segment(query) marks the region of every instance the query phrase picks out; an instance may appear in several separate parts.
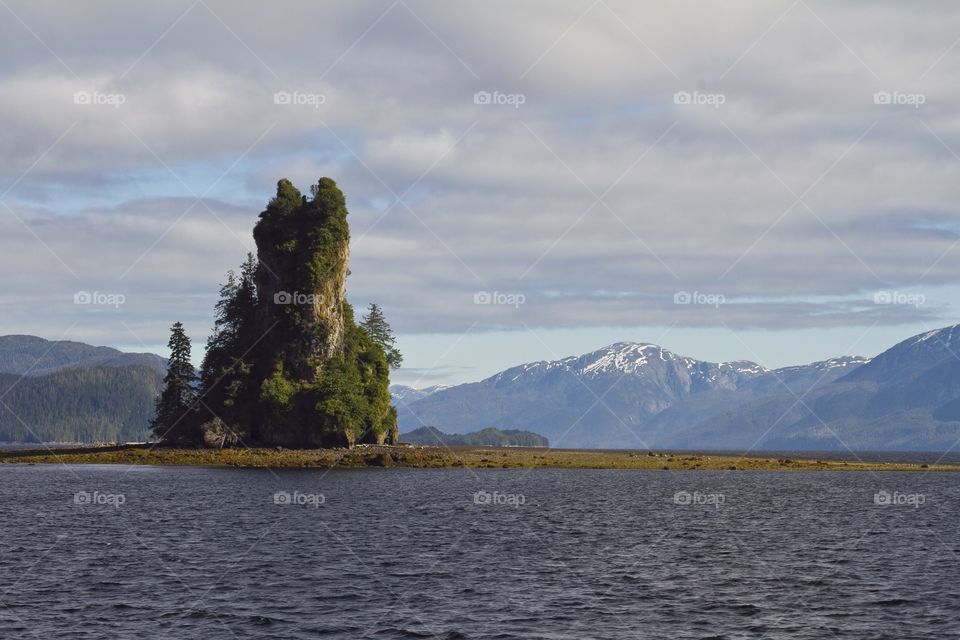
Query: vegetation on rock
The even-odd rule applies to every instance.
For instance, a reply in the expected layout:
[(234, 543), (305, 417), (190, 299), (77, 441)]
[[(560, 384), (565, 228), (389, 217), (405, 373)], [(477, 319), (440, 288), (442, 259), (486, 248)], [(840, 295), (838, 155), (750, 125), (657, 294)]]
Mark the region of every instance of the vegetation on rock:
[(392, 443), (397, 440), (396, 410), (391, 406), (388, 372), (402, 360), (381, 310), (367, 317), (364, 325), (358, 325), (345, 294), (350, 238), (345, 197), (332, 179), (322, 178), (305, 197), (289, 180), (279, 180), (275, 197), (268, 203), (254, 229), (258, 257), (249, 256), (238, 274), (229, 271), (216, 306), (214, 330), (209, 338), (188, 438), (163, 438), (175, 442), (187, 440), (222, 446), (237, 442), (300, 448)]

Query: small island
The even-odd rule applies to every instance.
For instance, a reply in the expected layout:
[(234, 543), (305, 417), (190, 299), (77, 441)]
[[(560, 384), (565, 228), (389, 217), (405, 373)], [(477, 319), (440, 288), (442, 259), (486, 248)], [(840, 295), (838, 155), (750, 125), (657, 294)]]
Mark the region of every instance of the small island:
[(164, 446), (230, 448), (277, 446), (292, 448), (349, 447), (359, 443), (384, 444), (398, 441), (397, 415), (389, 393), (389, 369), (402, 359), (393, 345), (393, 337), (377, 305), (371, 305), (370, 312), (359, 325), (346, 298), (350, 235), (345, 197), (332, 178), (321, 178), (306, 196), (288, 180), (282, 179), (253, 230), (258, 255), (249, 255), (237, 274), (229, 271), (215, 308), (215, 323), (198, 376), (191, 362), (190, 341), (179, 321), (172, 326), (168, 370), (151, 429), (154, 438)]

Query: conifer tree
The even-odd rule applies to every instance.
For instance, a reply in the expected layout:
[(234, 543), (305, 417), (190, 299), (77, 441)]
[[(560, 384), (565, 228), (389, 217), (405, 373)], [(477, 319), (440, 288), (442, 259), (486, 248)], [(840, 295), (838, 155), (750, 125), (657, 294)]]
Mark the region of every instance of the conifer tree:
[(256, 393), (250, 390), (250, 378), (253, 365), (253, 349), (257, 341), (255, 316), (257, 301), (255, 278), (257, 260), (249, 253), (238, 275), (231, 270), (227, 274), (227, 281), (220, 289), (220, 299), (215, 308), (215, 322), (213, 332), (208, 339), (206, 352), (200, 378), (200, 409), (204, 416), (204, 422), (218, 418), (237, 438), (249, 434), (253, 408), (250, 406)]
[(360, 325), (367, 333), (371, 340), (383, 350), (388, 363), (393, 370), (401, 366), (403, 356), (395, 346), (396, 339), (390, 326), (386, 321), (381, 308), (376, 303), (371, 303), (368, 308), (368, 312), (362, 319)]
[(177, 444), (189, 444), (198, 441), (195, 416), (196, 393), (192, 385), (197, 379), (191, 360), (191, 345), (181, 322), (176, 322), (171, 329), (171, 335), (168, 345), (170, 351), (167, 374), (164, 379), (164, 388), (156, 403), (156, 414), (151, 424), (151, 431), (156, 438), (165, 442)]

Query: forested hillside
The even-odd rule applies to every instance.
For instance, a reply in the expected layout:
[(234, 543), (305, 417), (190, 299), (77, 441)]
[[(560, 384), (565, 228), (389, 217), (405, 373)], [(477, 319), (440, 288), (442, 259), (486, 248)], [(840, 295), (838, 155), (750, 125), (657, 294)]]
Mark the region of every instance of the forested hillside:
[(161, 386), (162, 376), (150, 366), (125, 366), (69, 367), (47, 375), (30, 377), (11, 374), (0, 374), (0, 442), (103, 442), (147, 440), (149, 422), (154, 412), (154, 403)]
[(158, 355), (150, 353), (126, 353), (112, 348), (62, 340), (50, 341), (39, 337), (27, 335), (0, 335), (0, 373), (4, 373), (35, 376), (48, 374), (67, 367), (76, 366), (94, 367), (99, 366), (107, 366), (111, 367), (141, 365), (149, 367), (162, 374), (165, 370), (166, 361)]

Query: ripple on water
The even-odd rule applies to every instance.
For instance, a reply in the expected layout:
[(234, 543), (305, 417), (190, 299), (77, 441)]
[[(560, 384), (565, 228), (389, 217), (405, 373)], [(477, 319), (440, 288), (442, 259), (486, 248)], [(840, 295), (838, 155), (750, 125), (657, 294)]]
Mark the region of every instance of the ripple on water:
[[(0, 637), (83, 638), (247, 638), (544, 638), (882, 638), (950, 637), (960, 626), (956, 532), (960, 494), (951, 475), (889, 474), (663, 473), (636, 471), (461, 470), (281, 471), (152, 468), (125, 475), (122, 468), (1, 467), (0, 487)], [(923, 508), (879, 507), (872, 496), (881, 489), (925, 494)], [(125, 494), (124, 506), (75, 505), (72, 498), (78, 490)], [(323, 493), (323, 506), (273, 504), (275, 492)], [(473, 494), (479, 490), (526, 496), (521, 506), (475, 504)], [(675, 493), (723, 493), (723, 505), (677, 505)]]

